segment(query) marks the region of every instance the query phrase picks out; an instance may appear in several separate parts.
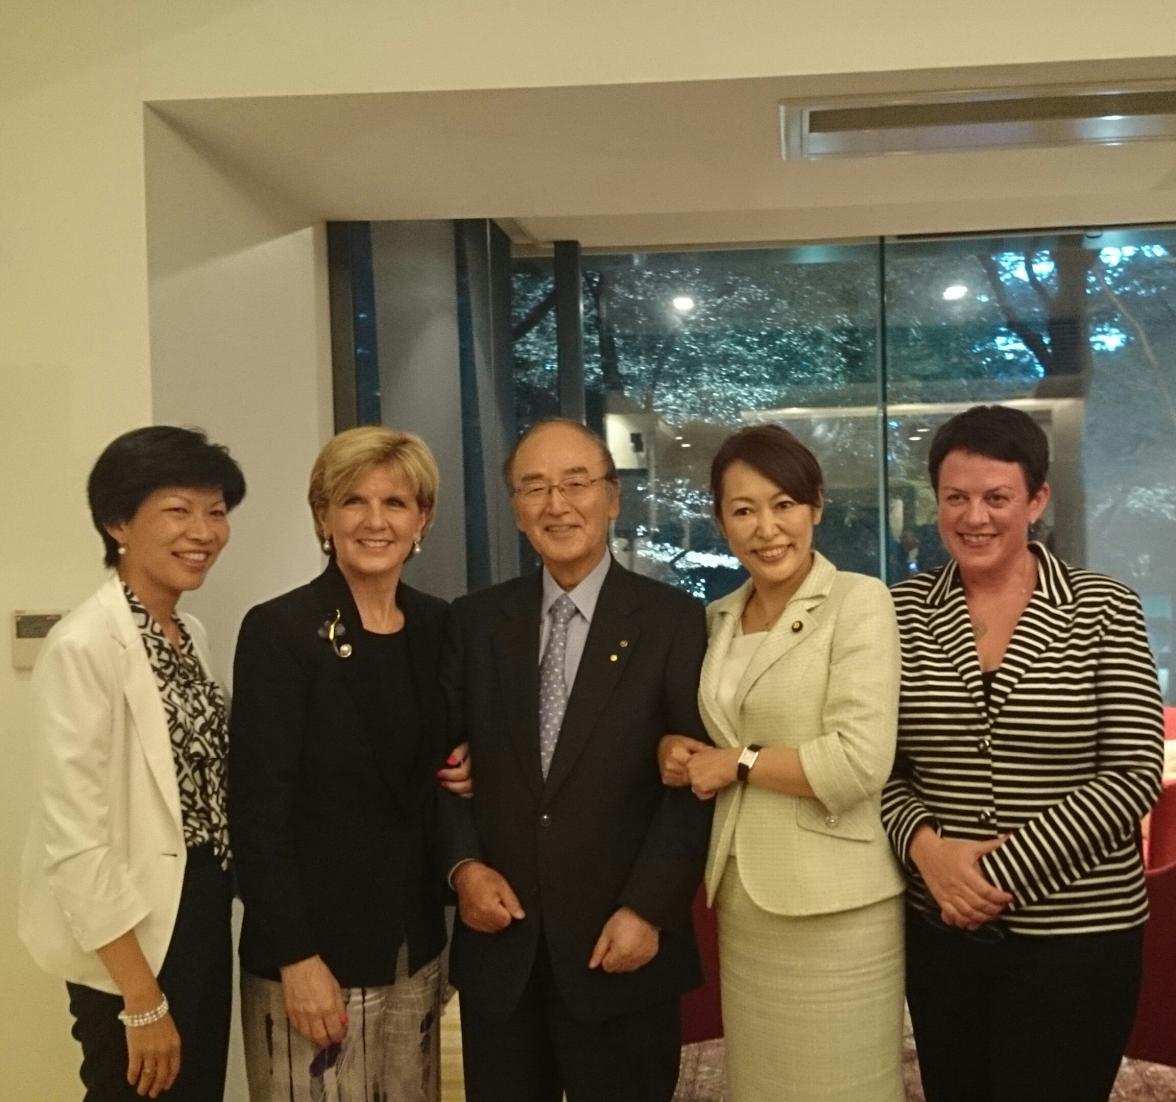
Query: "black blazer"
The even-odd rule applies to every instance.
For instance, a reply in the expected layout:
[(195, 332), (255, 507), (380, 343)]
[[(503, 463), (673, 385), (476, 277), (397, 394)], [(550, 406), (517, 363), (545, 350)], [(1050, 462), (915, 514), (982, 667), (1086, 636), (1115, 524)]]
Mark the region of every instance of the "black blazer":
[(343, 987), (392, 983), (398, 949), (406, 938), (412, 971), (436, 955), (445, 942), (441, 894), (436, 880), (436, 771), (444, 757), (444, 703), (436, 671), (448, 612), (445, 602), (401, 584), (396, 597), (405, 615), (406, 642), (419, 715), (419, 744), (414, 754), (398, 743), (394, 715), (382, 731), (364, 720), (363, 694), (371, 691), (356, 660), (339, 658), (319, 629), (340, 610), (349, 641), (359, 648), (359, 617), (345, 580), (332, 562), (317, 580), (251, 609), (241, 626), (236, 653), (230, 735), (229, 799), (231, 842), (245, 911), (239, 952), (243, 969), (273, 979), (281, 966), (319, 953)]
[[(452, 980), (485, 1016), (501, 1020), (512, 1012), (531, 971), (542, 927), (556, 982), (569, 1009), (584, 1021), (600, 1021), (674, 996), (702, 982), (689, 911), (704, 865), (712, 808), (687, 790), (663, 787), (656, 763), (657, 740), (668, 730), (706, 738), (697, 709), (698, 676), (706, 643), (703, 607), (685, 593), (627, 571), (613, 562), (601, 590), (547, 780), (542, 779), (539, 756), (538, 692), (541, 580), (538, 576), (514, 580), (455, 601), (443, 670), (459, 735), (470, 740), (476, 790), (472, 802), (442, 796), (450, 867), (463, 857), (479, 857), (504, 875), (519, 897), (527, 917), (496, 934), (482, 935), (457, 922), (451, 958)], [(606, 919), (623, 904), (661, 928), (659, 952), (650, 963), (633, 973), (609, 975), (586, 966)]]

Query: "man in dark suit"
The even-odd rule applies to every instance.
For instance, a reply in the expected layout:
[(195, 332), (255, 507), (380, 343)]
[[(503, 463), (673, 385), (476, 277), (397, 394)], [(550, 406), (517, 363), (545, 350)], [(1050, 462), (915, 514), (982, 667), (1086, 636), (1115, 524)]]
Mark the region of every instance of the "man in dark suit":
[(660, 782), (656, 760), (657, 739), (671, 729), (704, 737), (695, 702), (706, 631), (701, 605), (682, 592), (628, 571), (612, 560), (607, 545), (609, 521), (620, 513), (616, 469), (604, 443), (575, 421), (541, 421), (520, 440), (506, 466), (517, 523), (544, 562), (542, 575), (509, 581), (455, 602), (445, 670), (458, 724), (471, 745), (476, 790), (472, 801), (448, 800), (449, 851), (460, 914), (452, 949), (452, 979), (460, 990), (466, 1091), (471, 1102), (557, 1102), (565, 1091), (570, 1102), (657, 1102), (673, 1096), (679, 1061), (679, 995), (702, 981), (689, 914), (705, 857), (711, 806)]

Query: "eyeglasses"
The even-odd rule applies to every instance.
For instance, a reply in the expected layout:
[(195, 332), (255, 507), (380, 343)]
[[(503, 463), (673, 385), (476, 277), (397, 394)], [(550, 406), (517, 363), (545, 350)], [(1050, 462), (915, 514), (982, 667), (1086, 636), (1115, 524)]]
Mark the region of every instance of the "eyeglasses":
[(612, 475), (607, 475), (592, 478), (582, 475), (574, 475), (554, 483), (538, 481), (513, 488), (512, 494), (527, 505), (537, 506), (546, 501), (549, 493), (557, 488), (565, 500), (573, 503), (585, 498), (594, 484), (603, 481), (612, 481)]

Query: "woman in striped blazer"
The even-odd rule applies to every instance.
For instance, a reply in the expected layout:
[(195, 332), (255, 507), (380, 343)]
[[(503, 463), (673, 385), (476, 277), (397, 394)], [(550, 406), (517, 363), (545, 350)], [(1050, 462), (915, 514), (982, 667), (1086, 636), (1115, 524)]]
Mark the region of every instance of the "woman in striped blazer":
[(1139, 599), (1131, 590), (1107, 577), (1068, 566), (1026, 535), (1048, 503), (1048, 441), (1026, 413), (999, 406), (977, 406), (950, 419), (935, 435), (929, 457), (941, 536), (953, 559), (946, 567), (914, 577), (893, 589), (903, 651), (897, 761), (883, 796), (883, 818), (892, 846), (908, 872), (907, 992), (927, 1102), (1010, 1102), (1014, 1099), (1104, 1100), (1108, 1097), (1135, 1014), (1147, 904), (1139, 847), (1139, 822), (1159, 794), (1162, 766), (1162, 707)]

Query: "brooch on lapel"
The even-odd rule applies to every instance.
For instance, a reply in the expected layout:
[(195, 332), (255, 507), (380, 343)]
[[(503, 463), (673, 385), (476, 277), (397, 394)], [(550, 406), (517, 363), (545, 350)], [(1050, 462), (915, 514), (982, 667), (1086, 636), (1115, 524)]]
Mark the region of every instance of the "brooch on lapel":
[(336, 656), (341, 659), (345, 659), (351, 656), (353, 649), (351, 643), (338, 641), (346, 634), (346, 627), (341, 621), (341, 610), (336, 609), (333, 618), (326, 621), (318, 628), (317, 636), (328, 640)]

